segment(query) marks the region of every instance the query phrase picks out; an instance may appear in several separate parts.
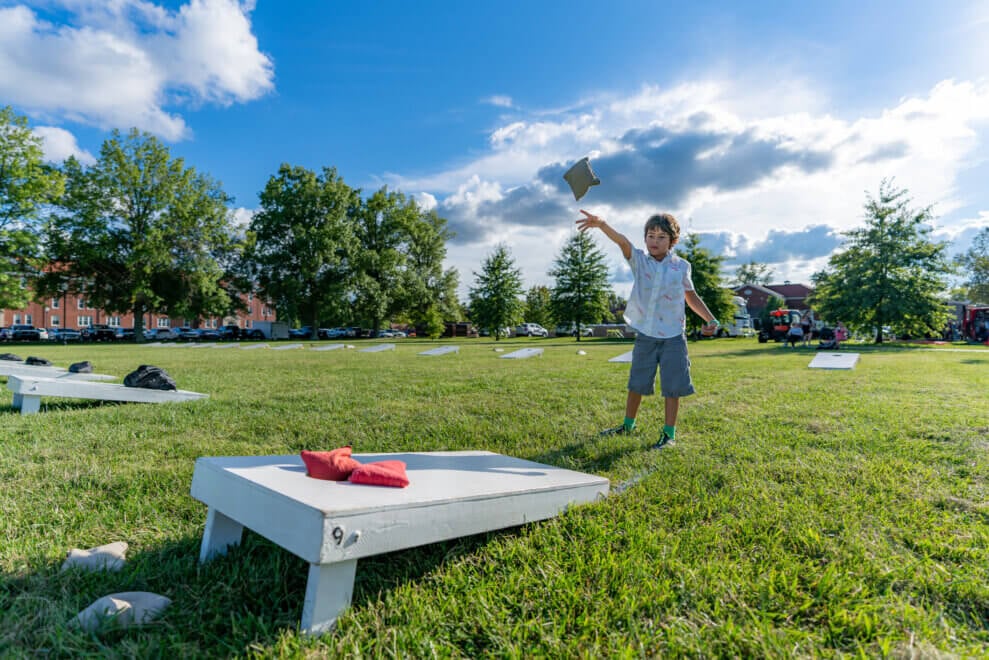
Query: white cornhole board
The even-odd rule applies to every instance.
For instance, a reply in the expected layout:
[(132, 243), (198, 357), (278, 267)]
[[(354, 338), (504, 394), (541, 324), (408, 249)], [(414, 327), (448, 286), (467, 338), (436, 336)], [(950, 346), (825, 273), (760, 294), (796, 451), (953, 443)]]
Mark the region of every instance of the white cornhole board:
[(362, 349), (358, 352), (367, 353), (373, 353), (391, 350), (395, 350), (396, 344), (386, 343)]
[(152, 343), (147, 343), (143, 345), (146, 347), (159, 347), (164, 345), (163, 342), (150, 342)]
[(607, 361), (614, 363), (631, 363), (633, 351), (629, 351), (627, 352), (612, 358)]
[(593, 501), (608, 494), (609, 482), (605, 478), (484, 451), (461, 451), (354, 455), (362, 463), (391, 459), (405, 461), (410, 485), (403, 489), (310, 479), (299, 455), (240, 457), (202, 457), (196, 460), (190, 495), (209, 506), (199, 560), (204, 562), (240, 543), (243, 527), (249, 528), (310, 563), (301, 621), (302, 632), (310, 634), (331, 630), (338, 616), (350, 605), (357, 559), (554, 517), (571, 505)]
[(227, 349), (232, 348), (236, 345), (232, 343), (227, 343), (223, 344), (214, 344), (212, 347), (215, 349)]
[(421, 352), (417, 355), (426, 356), (437, 356), (452, 353), (459, 353), (459, 346), (455, 345), (449, 345), (435, 348)]
[(818, 353), (809, 364), (809, 368), (834, 369), (850, 369), (854, 368), (860, 356), (858, 353)]
[(539, 348), (526, 348), (514, 351), (514, 352), (499, 356), (499, 359), (525, 359), (540, 355), (543, 353), (543, 349)]
[(206, 343), (198, 343), (190, 345), (193, 348), (211, 348), (217, 345), (215, 342), (208, 342)]
[(311, 350), (316, 351), (330, 351), (344, 348), (346, 346), (343, 344), (330, 344), (328, 345), (320, 346), (312, 348)]
[(92, 381), (115, 380), (114, 376), (105, 374), (87, 373), (73, 373), (61, 367), (29, 365), (19, 362), (0, 360), (0, 376), (16, 376), (72, 379), (86, 381)]
[(100, 383), (63, 378), (47, 378), (12, 375), (8, 377), (8, 388), (14, 393), (13, 404), (15, 409), (20, 409), (22, 415), (29, 415), (39, 412), (42, 397), (53, 397), (151, 403), (181, 402), (207, 398), (206, 394), (180, 390), (167, 391), (130, 387), (120, 384)]
[(279, 345), (271, 348), (274, 350), (283, 350), (302, 349), (304, 344), (299, 343), (295, 343), (293, 344)]
[(243, 350), (250, 350), (262, 348), (269, 348), (268, 344), (264, 343), (258, 343), (260, 344), (240, 345), (239, 348)]

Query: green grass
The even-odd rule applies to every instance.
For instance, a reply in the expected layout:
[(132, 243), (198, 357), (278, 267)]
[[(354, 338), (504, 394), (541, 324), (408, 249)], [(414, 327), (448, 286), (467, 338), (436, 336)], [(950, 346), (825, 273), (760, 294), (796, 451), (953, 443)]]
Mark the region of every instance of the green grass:
[[(662, 425), (662, 399), (645, 398), (635, 437), (599, 439), (595, 432), (622, 420), (627, 366), (606, 362), (631, 344), (564, 340), (463, 340), (459, 355), (416, 357), (430, 342), (398, 339), (395, 353), (217, 350), (98, 346), (16, 348), (63, 365), (89, 358), (99, 372), (124, 375), (144, 362), (164, 367), (184, 389), (210, 393), (209, 401), (172, 405), (108, 404), (50, 399), (38, 415), (22, 417), (12, 410), (6, 388), (0, 396), (0, 656), (185, 657), (361, 655), (391, 657), (883, 656), (938, 655), (985, 656), (989, 651), (989, 352), (862, 346), (860, 364), (852, 371), (809, 370), (812, 350), (790, 350), (745, 339), (690, 344), (696, 395), (684, 400), (674, 449), (649, 451)], [(201, 566), (197, 562), (206, 509), (188, 495), (195, 460), (198, 456), (280, 454), (347, 444), (359, 452), (483, 449), (606, 476), (614, 483), (647, 474), (628, 491), (547, 521), (359, 561), (352, 607), (331, 634), (310, 639), (297, 633), (306, 576), (306, 563), (251, 532), (226, 557)], [(153, 590), (175, 601), (158, 622), (143, 628), (88, 636), (65, 623), (102, 594), (130, 590)], [(127, 566), (117, 574), (59, 573), (65, 552), (116, 540), (130, 543)], [(497, 360), (493, 347), (545, 347), (543, 357), (524, 361)]]

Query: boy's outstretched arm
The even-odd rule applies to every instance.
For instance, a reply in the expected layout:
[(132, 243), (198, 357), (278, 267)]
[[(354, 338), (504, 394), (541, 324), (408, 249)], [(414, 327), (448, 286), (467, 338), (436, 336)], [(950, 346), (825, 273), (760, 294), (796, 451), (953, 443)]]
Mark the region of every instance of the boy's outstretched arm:
[(704, 331), (713, 333), (720, 326), (716, 323), (716, 319), (702, 299), (698, 295), (695, 290), (689, 290), (685, 292), (685, 297), (687, 305), (705, 321)]
[(621, 248), (623, 255), (626, 260), (630, 259), (632, 254), (632, 245), (628, 238), (611, 227), (601, 218), (582, 209), (579, 211), (586, 217), (576, 220), (577, 227), (582, 233), (591, 228), (600, 228), (606, 236)]

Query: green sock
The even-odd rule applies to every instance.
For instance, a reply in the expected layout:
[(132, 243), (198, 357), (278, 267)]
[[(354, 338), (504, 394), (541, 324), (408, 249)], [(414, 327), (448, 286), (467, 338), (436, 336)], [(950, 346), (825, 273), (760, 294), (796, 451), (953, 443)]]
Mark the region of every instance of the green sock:
[(635, 418), (625, 417), (623, 424), (626, 431), (630, 431), (634, 430), (636, 421)]
[(675, 440), (675, 436), (676, 428), (675, 426), (664, 425), (663, 430), (666, 435), (672, 440)]

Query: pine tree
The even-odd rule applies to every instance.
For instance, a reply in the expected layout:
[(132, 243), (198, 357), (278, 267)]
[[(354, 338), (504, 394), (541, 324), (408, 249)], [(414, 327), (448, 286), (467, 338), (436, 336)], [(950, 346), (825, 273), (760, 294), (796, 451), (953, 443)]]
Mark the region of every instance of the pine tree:
[(581, 340), (581, 326), (593, 323), (599, 323), (609, 315), (608, 296), (610, 289), (608, 282), (608, 271), (604, 254), (585, 232), (577, 232), (566, 241), (549, 274), (556, 279), (551, 296), (551, 305), (554, 316), (559, 323), (571, 323), (576, 326), (577, 340)]

